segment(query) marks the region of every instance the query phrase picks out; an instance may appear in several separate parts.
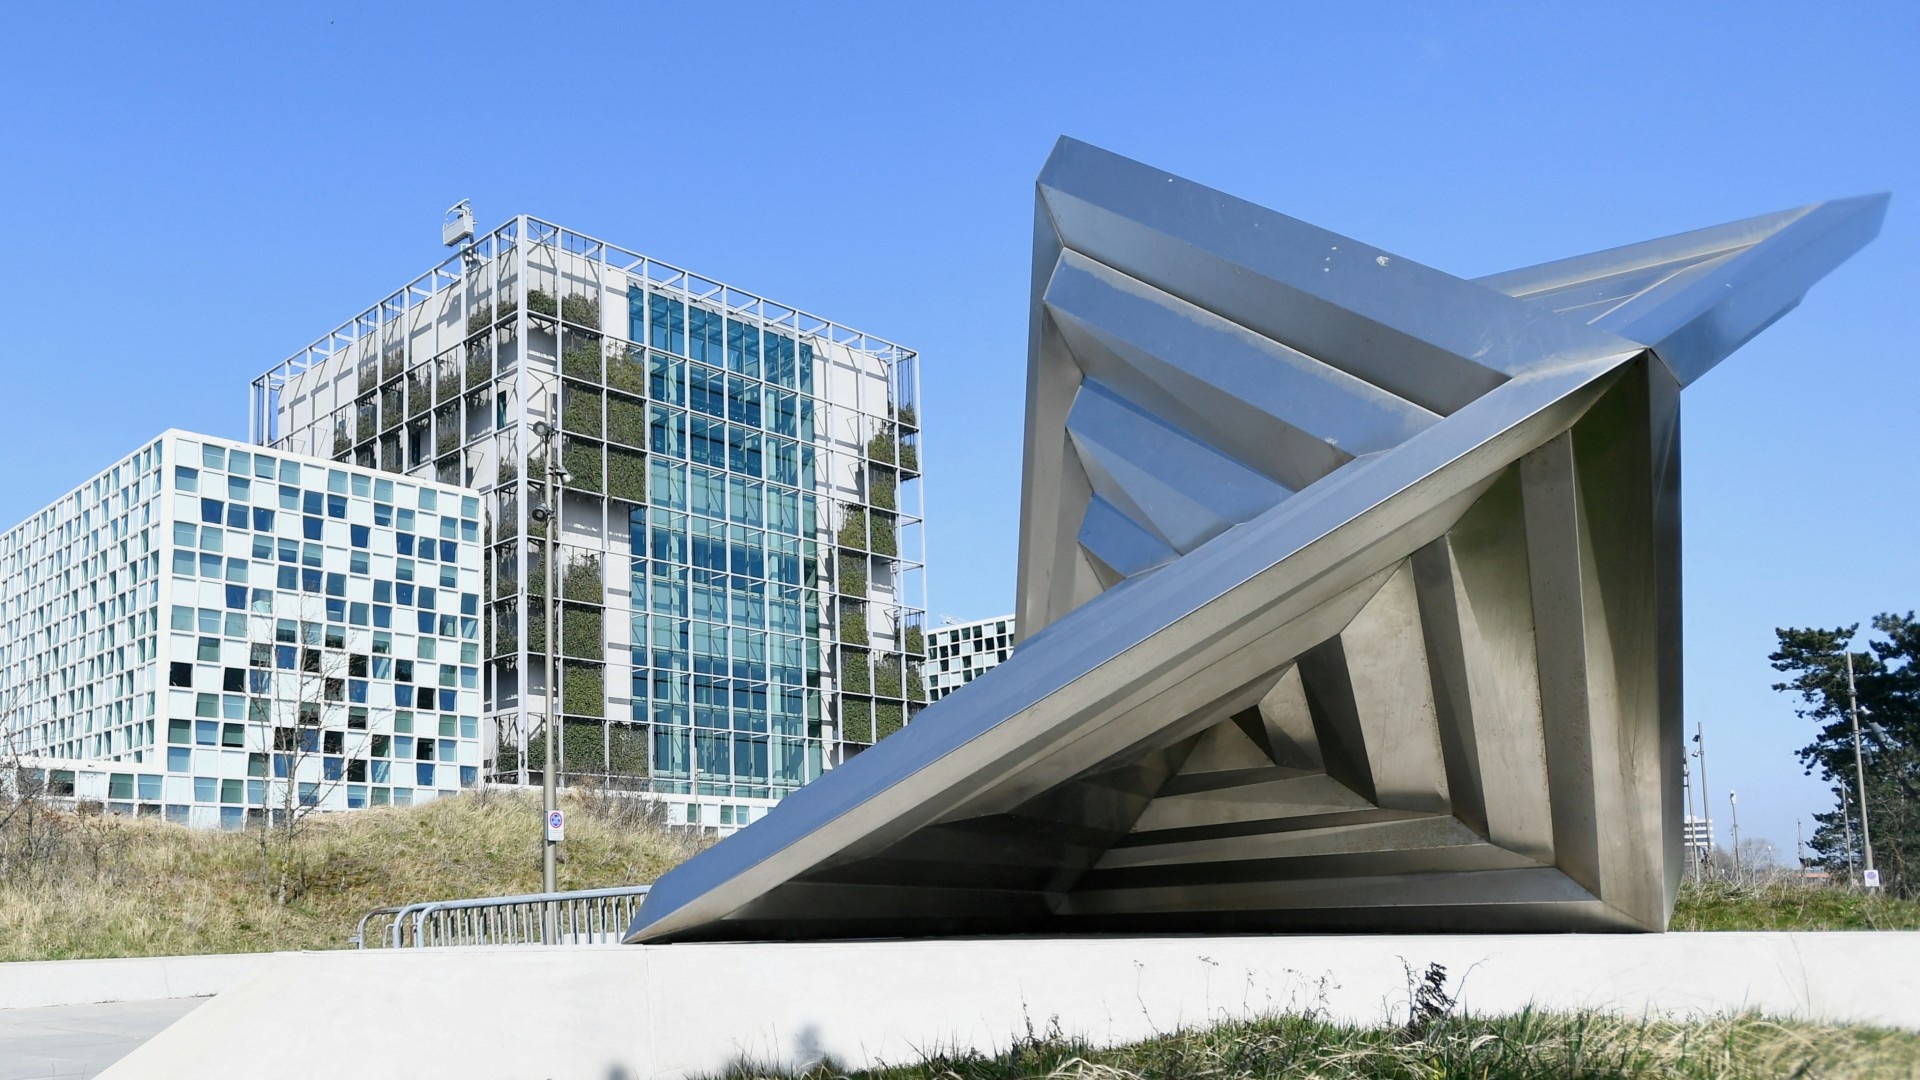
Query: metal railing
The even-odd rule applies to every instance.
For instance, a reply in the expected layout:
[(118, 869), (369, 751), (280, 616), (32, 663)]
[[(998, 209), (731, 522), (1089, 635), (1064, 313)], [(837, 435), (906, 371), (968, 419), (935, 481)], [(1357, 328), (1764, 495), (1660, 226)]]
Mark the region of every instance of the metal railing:
[[(651, 885), (424, 902), (376, 908), (363, 916), (352, 942), (360, 949), (383, 946), (391, 948), (463, 945), (552, 944), (590, 944), (616, 941), (632, 921)], [(550, 941), (542, 930), (550, 916), (556, 932)], [(370, 942), (369, 924), (377, 928)]]

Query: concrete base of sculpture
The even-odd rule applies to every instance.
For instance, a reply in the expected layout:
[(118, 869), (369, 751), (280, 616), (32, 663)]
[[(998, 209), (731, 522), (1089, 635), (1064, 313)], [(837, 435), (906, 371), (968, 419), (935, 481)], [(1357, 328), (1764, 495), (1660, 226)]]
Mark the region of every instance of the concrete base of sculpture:
[(1727, 933), (1723, 934), (1126, 937), (535, 948), (488, 948), (290, 955), (213, 999), (102, 1075), (109, 1079), (399, 1076), (627, 1078), (717, 1075), (739, 1062), (797, 1068), (829, 1057), (845, 1069), (916, 1060), (932, 1052), (1003, 1049), (1020, 1036), (1052, 1028), (1108, 1045), (1228, 1019), (1311, 1010), (1337, 1022), (1377, 1023), (1407, 1014), (1407, 969), (1443, 964), (1466, 1009), (1479, 1014), (1509, 1013), (1526, 1006), (1687, 1016), (1739, 1011), (1920, 1029), (1920, 997), (1911, 993), (1911, 971), (1920, 970), (1920, 933)]

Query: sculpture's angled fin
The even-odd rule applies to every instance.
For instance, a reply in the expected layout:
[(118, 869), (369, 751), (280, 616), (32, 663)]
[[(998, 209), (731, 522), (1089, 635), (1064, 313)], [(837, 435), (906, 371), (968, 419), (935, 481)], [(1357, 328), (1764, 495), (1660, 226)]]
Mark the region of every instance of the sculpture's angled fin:
[(1800, 302), (1807, 290), (1877, 235), (1891, 196), (1878, 194), (1835, 200), (1476, 279), (1481, 284), (1652, 348), (1685, 387)]

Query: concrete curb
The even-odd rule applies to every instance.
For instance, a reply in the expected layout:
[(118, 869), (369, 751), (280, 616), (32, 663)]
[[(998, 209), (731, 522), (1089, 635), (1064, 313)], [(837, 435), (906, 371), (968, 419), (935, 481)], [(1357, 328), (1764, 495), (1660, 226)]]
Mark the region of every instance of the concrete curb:
[(0, 963), (0, 1009), (34, 1008), (127, 1001), (213, 996), (289, 953), (257, 953)]

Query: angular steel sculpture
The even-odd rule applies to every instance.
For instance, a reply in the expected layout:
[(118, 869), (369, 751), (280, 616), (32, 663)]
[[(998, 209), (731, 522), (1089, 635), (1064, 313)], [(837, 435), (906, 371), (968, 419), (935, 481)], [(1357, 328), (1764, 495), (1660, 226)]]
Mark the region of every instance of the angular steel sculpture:
[(1061, 141), (1039, 178), (1018, 599), (1023, 642), (1013, 658), (750, 827), (662, 878), (629, 931), (630, 941), (1076, 931), (1663, 929), (1679, 878), (1681, 723), (1678, 391), (1776, 318), (1878, 231), (1886, 196), (1835, 201), (1468, 282), (1072, 140)]

